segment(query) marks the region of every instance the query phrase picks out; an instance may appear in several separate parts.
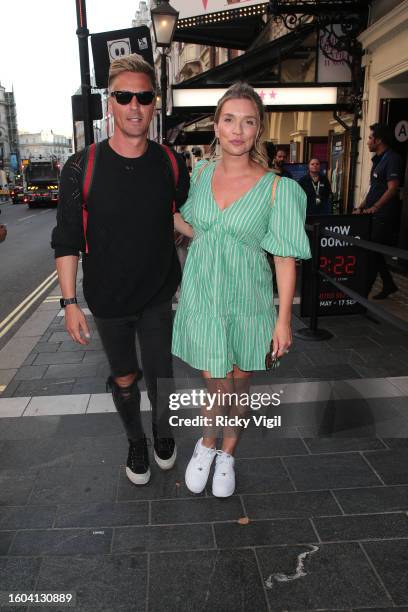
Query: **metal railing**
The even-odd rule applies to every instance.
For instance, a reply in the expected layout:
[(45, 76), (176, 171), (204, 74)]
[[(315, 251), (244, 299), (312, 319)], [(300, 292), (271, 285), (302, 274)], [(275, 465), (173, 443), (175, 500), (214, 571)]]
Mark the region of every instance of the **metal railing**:
[[(311, 314), (309, 327), (298, 330), (295, 335), (303, 339), (316, 341), (328, 339), (333, 336), (329, 331), (318, 327), (318, 316), (320, 299), (319, 292), (319, 281), (321, 277), (379, 318), (404, 332), (408, 332), (408, 323), (386, 311), (352, 289), (339, 282), (320, 269), (320, 240), (322, 235), (339, 239), (339, 233), (321, 227), (320, 222), (312, 225), (306, 224), (305, 229), (312, 233), (311, 240), (312, 263), (311, 304)], [(355, 236), (341, 236), (345, 243), (349, 243), (362, 249), (401, 259), (408, 260), (408, 250), (386, 246), (382, 244), (365, 240)]]

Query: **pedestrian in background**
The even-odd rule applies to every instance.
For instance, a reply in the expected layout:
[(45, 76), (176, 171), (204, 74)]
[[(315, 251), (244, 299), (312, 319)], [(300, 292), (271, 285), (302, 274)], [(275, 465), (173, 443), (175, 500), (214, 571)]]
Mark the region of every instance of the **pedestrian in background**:
[(308, 173), (299, 179), (299, 184), (305, 192), (307, 196), (307, 215), (327, 215), (332, 214), (332, 191), (330, 183), (326, 175), (321, 172), (321, 165), (319, 159), (313, 158), (309, 160), (308, 169)]
[[(295, 181), (278, 177), (268, 167), (268, 158), (261, 140), (264, 127), (265, 110), (261, 98), (247, 83), (238, 83), (229, 88), (219, 102), (214, 117), (216, 139), (210, 157), (195, 166), (192, 176), (189, 198), (180, 211), (183, 219), (193, 227), (194, 235), (187, 257), (173, 332), (173, 353), (201, 372), (208, 391), (216, 400), (215, 409), (202, 408), (202, 416), (214, 418), (220, 416), (227, 419), (242, 416), (241, 397), (249, 395), (249, 383), (252, 371), (268, 369), (270, 362), (286, 354), (292, 342), (291, 312), (296, 280), (295, 257), (310, 258), (309, 242), (305, 232), (306, 196)], [(229, 497), (235, 490), (234, 457), (240, 430), (228, 424), (222, 427), (221, 447), (216, 451), (217, 432), (210, 425), (198, 441), (186, 471), (186, 485), (193, 493), (200, 493), (206, 486), (212, 462), (217, 458), (211, 489), (216, 497)], [(273, 302), (272, 274), (264, 251), (274, 254), (280, 306), (278, 317)]]
[(88, 221), (85, 237), (82, 219), (82, 189), (88, 151), (77, 153), (68, 160), (62, 172), (57, 220), (52, 239), (62, 296), (67, 331), (75, 342), (86, 345), (90, 336), (86, 319), (76, 300), (76, 278), (79, 252), (82, 251), (84, 296), (93, 315), (111, 370), (109, 383), (116, 408), (124, 424), (129, 443), (126, 473), (131, 483), (142, 485), (150, 480), (149, 458), (146, 438), (141, 421), (139, 380), (142, 375), (136, 355), (136, 333), (140, 342), (142, 364), (148, 394), (152, 407), (152, 426), (154, 442), (154, 458), (161, 469), (169, 469), (174, 465), (177, 451), (169, 424), (168, 394), (159, 385), (172, 377), (171, 339), (172, 331), (172, 298), (180, 281), (180, 268), (174, 243), (173, 202), (179, 207), (187, 198), (189, 177), (184, 160), (175, 154), (179, 172), (178, 189), (169, 156), (159, 144), (148, 140), (147, 135), (155, 108), (156, 80), (154, 69), (136, 53), (113, 61), (109, 73), (109, 112), (113, 115), (115, 128), (112, 137), (97, 145), (91, 190), (87, 199)]
[[(4, 241), (6, 239), (7, 233), (7, 229), (5, 225), (4, 224), (0, 224), (0, 243)], [(1, 210), (0, 213), (1, 215)]]
[[(394, 138), (391, 129), (386, 125), (377, 123), (370, 126), (370, 131), (367, 144), (369, 151), (373, 153), (369, 188), (366, 196), (359, 206), (354, 210), (355, 214), (372, 214), (371, 241), (385, 245), (392, 246), (396, 244), (400, 217), (400, 209), (399, 188), (402, 182), (402, 161), (399, 155), (391, 149)], [(368, 289), (369, 293), (375, 282), (377, 275), (380, 274), (383, 286), (381, 291), (372, 297), (376, 300), (385, 299), (390, 295), (398, 291), (397, 287), (389, 270), (384, 255), (380, 253), (370, 252), (370, 263)]]
[[(292, 174), (284, 167), (287, 161), (287, 154), (286, 150), (279, 146), (272, 145), (272, 146), (269, 150), (270, 153), (272, 153), (271, 158), (270, 168), (279, 176), (288, 178), (292, 178)], [(272, 144), (271, 142), (267, 144)]]

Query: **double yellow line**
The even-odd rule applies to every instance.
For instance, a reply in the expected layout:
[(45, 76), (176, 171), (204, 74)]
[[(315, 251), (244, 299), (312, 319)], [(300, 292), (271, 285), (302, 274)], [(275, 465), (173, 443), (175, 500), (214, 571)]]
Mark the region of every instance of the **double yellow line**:
[(57, 273), (55, 270), (51, 275), (44, 280), (40, 285), (17, 306), (4, 320), (0, 322), (0, 338), (4, 336), (18, 321), (31, 306), (48, 290), (53, 286), (57, 279)]

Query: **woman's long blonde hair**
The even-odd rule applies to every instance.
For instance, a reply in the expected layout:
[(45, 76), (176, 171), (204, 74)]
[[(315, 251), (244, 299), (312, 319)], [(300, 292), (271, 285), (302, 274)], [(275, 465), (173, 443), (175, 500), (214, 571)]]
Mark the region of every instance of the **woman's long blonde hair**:
[[(214, 116), (214, 123), (218, 123), (224, 105), (227, 101), (235, 99), (247, 99), (253, 102), (257, 110), (258, 118), (258, 130), (254, 144), (249, 154), (251, 160), (263, 166), (266, 170), (270, 170), (268, 163), (268, 158), (266, 148), (264, 144), (261, 140), (265, 127), (265, 109), (262, 100), (250, 84), (243, 82), (238, 82), (229, 87), (229, 88), (219, 100)], [(210, 146), (210, 150), (207, 159), (212, 162), (220, 157), (216, 152), (217, 140), (215, 137)]]

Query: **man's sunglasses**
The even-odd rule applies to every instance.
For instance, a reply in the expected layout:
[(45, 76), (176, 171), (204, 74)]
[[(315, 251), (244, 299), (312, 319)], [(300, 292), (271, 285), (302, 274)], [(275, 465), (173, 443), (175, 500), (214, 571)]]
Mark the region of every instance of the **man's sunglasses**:
[(140, 105), (147, 105), (151, 104), (155, 97), (155, 92), (151, 91), (131, 92), (129, 91), (113, 91), (110, 95), (115, 98), (119, 105), (129, 105), (134, 95)]

